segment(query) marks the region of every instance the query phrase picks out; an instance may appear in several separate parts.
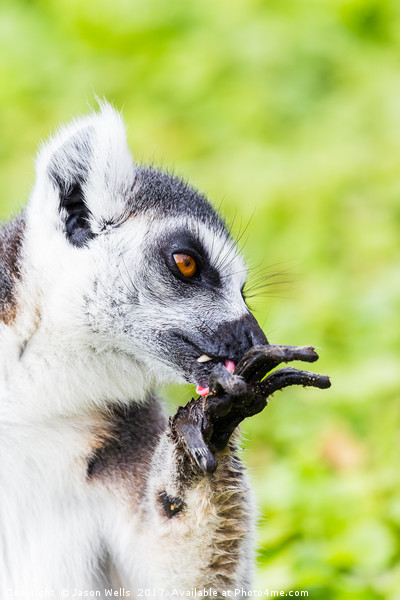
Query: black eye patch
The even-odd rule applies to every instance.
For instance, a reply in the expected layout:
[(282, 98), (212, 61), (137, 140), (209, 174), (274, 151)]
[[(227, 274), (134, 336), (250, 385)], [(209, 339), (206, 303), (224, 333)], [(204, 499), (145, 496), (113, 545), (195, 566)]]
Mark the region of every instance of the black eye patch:
[(177, 514), (183, 509), (184, 505), (183, 501), (179, 498), (169, 496), (166, 492), (161, 492), (159, 495), (160, 502), (162, 506), (167, 517), (170, 518), (174, 517)]
[[(200, 241), (193, 236), (188, 232), (182, 230), (178, 230), (164, 237), (160, 243), (160, 248), (166, 262), (170, 270), (187, 284), (192, 284), (215, 288), (221, 286), (221, 279), (217, 268), (211, 264), (208, 254)], [(180, 273), (173, 257), (177, 254), (185, 254), (193, 257), (197, 265), (197, 270), (195, 276), (189, 279)]]

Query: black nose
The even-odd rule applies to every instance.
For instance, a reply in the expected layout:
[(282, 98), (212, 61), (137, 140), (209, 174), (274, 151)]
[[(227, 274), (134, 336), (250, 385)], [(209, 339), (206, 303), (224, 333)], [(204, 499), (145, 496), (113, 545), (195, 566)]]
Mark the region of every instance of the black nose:
[(213, 355), (233, 360), (236, 364), (248, 350), (254, 346), (268, 344), (268, 340), (252, 314), (249, 313), (237, 320), (223, 323), (220, 325), (215, 333), (214, 339), (216, 346), (213, 350)]

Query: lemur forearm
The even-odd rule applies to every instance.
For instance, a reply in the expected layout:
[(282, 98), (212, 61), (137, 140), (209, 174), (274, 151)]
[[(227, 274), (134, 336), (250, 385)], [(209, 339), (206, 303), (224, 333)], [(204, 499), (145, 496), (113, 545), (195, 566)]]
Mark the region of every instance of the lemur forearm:
[[(249, 585), (252, 569), (253, 501), (234, 440), (218, 455), (219, 465), (214, 474), (206, 475), (198, 466), (163, 415), (157, 400), (151, 399), (135, 413), (119, 409), (115, 411), (111, 437), (88, 461), (88, 475), (93, 485), (101, 490), (107, 488), (113, 508), (106, 511), (109, 529), (119, 530), (118, 522), (123, 524), (117, 536), (107, 533), (107, 539), (114, 539), (114, 545), (109, 549), (110, 559), (116, 566), (121, 581), (134, 592), (140, 588), (183, 589), (210, 587), (219, 592)], [(142, 430), (141, 453), (136, 452), (136, 432)]]

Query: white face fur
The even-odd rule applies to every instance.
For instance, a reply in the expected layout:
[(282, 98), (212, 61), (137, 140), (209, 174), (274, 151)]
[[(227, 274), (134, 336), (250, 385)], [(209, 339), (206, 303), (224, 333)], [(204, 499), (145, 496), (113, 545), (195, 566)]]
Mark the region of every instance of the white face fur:
[[(26, 256), (38, 277), (35, 284), (42, 299), (42, 316), (53, 330), (61, 329), (71, 343), (100, 355), (110, 353), (124, 361), (128, 358), (155, 385), (167, 382), (190, 382), (202, 387), (207, 387), (210, 372), (217, 362), (237, 362), (249, 347), (267, 340), (246, 306), (242, 294), (246, 274), (244, 265), (223, 223), (205, 199), (185, 183), (168, 174), (134, 165), (127, 147), (124, 129), (119, 114), (106, 104), (99, 113), (81, 120), (64, 129), (42, 149), (38, 161), (36, 185), (27, 211)], [(176, 256), (189, 256), (196, 271), (188, 276), (181, 272)]]

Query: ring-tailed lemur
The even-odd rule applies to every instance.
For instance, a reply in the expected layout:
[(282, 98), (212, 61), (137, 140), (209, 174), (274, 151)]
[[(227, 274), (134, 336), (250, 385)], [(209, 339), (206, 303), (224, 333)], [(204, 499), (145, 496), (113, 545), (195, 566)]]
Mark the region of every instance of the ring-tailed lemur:
[(141, 590), (190, 590), (209, 586), (219, 591), (249, 586), (253, 560), (253, 504), (243, 469), (232, 445), (222, 451), (218, 470), (203, 477), (184, 453), (152, 389), (168, 382), (191, 382), (206, 396), (211, 369), (222, 361), (230, 372), (248, 349), (268, 341), (241, 296), (246, 270), (224, 224), (205, 198), (183, 181), (165, 172), (132, 163), (121, 118), (110, 106), (104, 104), (99, 113), (77, 121), (58, 132), (39, 152), (35, 187), (25, 211), (0, 231), (0, 598), (35, 598), (44, 593), (57, 598), (66, 592), (104, 597), (113, 585), (119, 594), (138, 596)]

